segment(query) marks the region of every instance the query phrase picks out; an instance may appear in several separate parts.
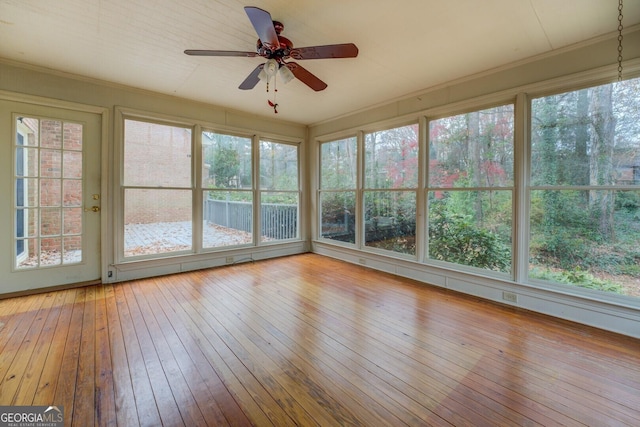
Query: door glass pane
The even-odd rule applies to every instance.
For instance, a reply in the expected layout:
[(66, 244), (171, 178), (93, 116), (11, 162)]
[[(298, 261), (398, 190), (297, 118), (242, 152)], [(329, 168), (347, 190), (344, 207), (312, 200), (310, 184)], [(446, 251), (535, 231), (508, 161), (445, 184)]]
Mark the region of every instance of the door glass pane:
[(64, 178), (71, 178), (78, 179), (82, 178), (82, 152), (66, 151), (63, 155), (63, 164)]
[(42, 119), (26, 117), (18, 117), (15, 122), (17, 131), (15, 143), (14, 212), (15, 259), (14, 264), (17, 269), (32, 268), (78, 263), (82, 261), (83, 152), (82, 154), (83, 125), (51, 119)]

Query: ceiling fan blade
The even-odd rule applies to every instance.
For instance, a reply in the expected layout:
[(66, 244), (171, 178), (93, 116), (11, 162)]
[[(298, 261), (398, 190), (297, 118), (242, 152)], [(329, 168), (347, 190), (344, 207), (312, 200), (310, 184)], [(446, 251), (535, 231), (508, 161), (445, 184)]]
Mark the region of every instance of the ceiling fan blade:
[(236, 57), (253, 57), (258, 56), (257, 52), (230, 51), (218, 50), (205, 50), (189, 49), (184, 51), (185, 54), (193, 56), (213, 56)]
[(324, 90), (328, 85), (310, 72), (301, 66), (292, 62), (290, 62), (285, 64), (290, 71), (294, 74), (294, 76), (315, 91), (320, 91)]
[(260, 80), (258, 76), (262, 70), (265, 64), (264, 63), (257, 66), (241, 84), (238, 89), (247, 90), (253, 89)]
[(359, 51), (355, 44), (351, 43), (341, 44), (293, 48), (290, 53), (291, 57), (298, 60), (334, 58), (350, 58), (357, 57)]
[(260, 40), (264, 46), (271, 50), (277, 50), (280, 46), (277, 34), (270, 13), (262, 9), (256, 7), (246, 6), (244, 9), (258, 35)]

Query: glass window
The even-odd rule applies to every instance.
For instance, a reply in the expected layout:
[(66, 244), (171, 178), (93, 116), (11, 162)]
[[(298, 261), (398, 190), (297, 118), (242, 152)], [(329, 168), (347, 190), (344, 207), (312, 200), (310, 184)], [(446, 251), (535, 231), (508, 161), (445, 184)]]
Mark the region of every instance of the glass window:
[(418, 173), (418, 125), (416, 124), (367, 134), (365, 138), (365, 188), (374, 189), (385, 189), (390, 188), (399, 189), (416, 188)]
[(365, 150), (364, 229), (364, 246), (390, 251), (415, 255), (416, 205), (416, 194), (418, 179), (418, 124), (411, 125), (365, 134)]
[(416, 244), (415, 240), (416, 214), (416, 191), (365, 191), (364, 196), (365, 222), (365, 246), (401, 253), (415, 255)]
[(430, 192), (428, 204), (429, 236), (429, 255), (431, 259), (443, 261), (505, 273), (511, 271), (511, 220), (512, 192), (508, 190), (490, 190), (488, 191), (436, 191)]
[(322, 143), (320, 149), (321, 155), (320, 188), (324, 190), (335, 189), (352, 189), (356, 188), (357, 176), (357, 142), (355, 137), (346, 139)]
[(299, 198), (299, 192), (298, 145), (280, 143), (269, 141), (260, 141), (260, 200), (261, 242), (268, 242), (298, 238)]
[(202, 135), (202, 149), (203, 231), (203, 248), (209, 248), (253, 244), (253, 215), (252, 142), (250, 138), (205, 131)]
[(192, 152), (192, 140), (191, 129), (183, 127), (166, 125), (126, 119), (124, 123), (124, 168), (123, 172), (124, 196), (124, 257), (146, 256), (192, 250), (192, 174), (191, 170)]
[(125, 119), (124, 170), (124, 186), (155, 187), (174, 187), (189, 188), (191, 184), (191, 129), (187, 128)]
[(640, 78), (536, 99), (532, 100), (531, 147), (531, 164), (529, 276), (537, 279), (625, 295), (640, 296), (640, 253), (639, 249), (640, 223)]
[(512, 222), (514, 123), (514, 106), (510, 104), (431, 121), (429, 125), (428, 258), (489, 270), (507, 273), (511, 271), (512, 233)]
[(319, 197), (320, 209), (320, 237), (332, 240), (355, 244), (355, 221), (357, 173), (357, 137), (352, 137), (344, 139), (322, 143), (320, 147), (320, 193)]

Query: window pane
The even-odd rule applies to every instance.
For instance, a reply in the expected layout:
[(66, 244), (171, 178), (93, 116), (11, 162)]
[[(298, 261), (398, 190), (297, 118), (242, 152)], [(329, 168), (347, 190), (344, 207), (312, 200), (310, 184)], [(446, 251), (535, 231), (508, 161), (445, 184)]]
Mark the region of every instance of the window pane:
[(418, 179), (418, 124), (367, 134), (365, 141), (365, 187), (373, 189), (397, 188), (416, 188)]
[(155, 254), (188, 250), (192, 249), (192, 192), (187, 190), (138, 189), (125, 189), (124, 224), (124, 253), (126, 257)]
[(416, 193), (412, 191), (367, 191), (364, 195), (365, 223), (365, 245), (371, 247), (407, 254), (415, 254), (416, 206)]
[(204, 188), (232, 188), (237, 189), (244, 188), (249, 190), (252, 186), (252, 154), (251, 139), (247, 138), (209, 132), (202, 132), (203, 156), (202, 183)]
[(477, 111), (431, 121), (429, 125), (429, 186), (444, 188), (484, 187), (510, 187), (513, 183), (513, 170), (514, 112), (513, 105), (506, 105), (481, 111)]
[(640, 297), (640, 246), (637, 241), (640, 234), (640, 191), (589, 190), (571, 191), (536, 190), (531, 193), (530, 277), (614, 293)]
[(320, 234), (322, 238), (351, 243), (355, 243), (355, 207), (356, 193), (353, 191), (348, 191), (336, 192), (324, 191), (320, 193), (321, 225)]
[(640, 78), (532, 100), (531, 144), (532, 148), (531, 169), (532, 185), (588, 185), (592, 186), (609, 185), (640, 185)]
[(299, 187), (298, 180), (298, 147), (294, 145), (285, 144), (266, 141), (260, 141), (260, 188), (266, 190), (289, 191), (298, 191)]
[(321, 146), (321, 169), (320, 188), (325, 189), (352, 189), (356, 187), (357, 177), (357, 141), (355, 137), (346, 139), (323, 143)]
[(451, 191), (429, 192), (428, 236), (429, 258), (458, 264), (506, 273), (511, 270), (512, 202), (512, 193), (509, 189), (497, 191)]
[(203, 247), (208, 248), (249, 244), (253, 243), (253, 197), (251, 191), (205, 191), (204, 196), (203, 216), (204, 220), (203, 229)]
[(298, 238), (298, 193), (291, 192), (287, 193), (263, 192), (261, 196), (261, 210), (260, 214), (261, 224), (261, 241), (268, 241), (292, 239)]
[(187, 128), (177, 127), (130, 120), (125, 120), (124, 151), (124, 185), (131, 186), (170, 187), (191, 187), (191, 130)]

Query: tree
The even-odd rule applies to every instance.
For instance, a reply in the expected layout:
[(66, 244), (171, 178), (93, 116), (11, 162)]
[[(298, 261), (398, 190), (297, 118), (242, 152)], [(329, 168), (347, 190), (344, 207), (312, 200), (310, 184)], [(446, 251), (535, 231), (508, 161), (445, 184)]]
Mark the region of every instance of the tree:
[[(591, 89), (590, 116), (592, 120), (593, 131), (591, 135), (590, 178), (590, 185), (597, 186), (610, 185), (614, 184), (613, 168), (615, 127), (616, 120), (613, 115), (612, 100), (612, 85), (604, 85)], [(615, 231), (613, 214), (614, 210), (614, 204), (613, 191), (591, 191), (589, 200), (591, 208), (598, 220), (598, 229), (601, 236), (607, 240), (613, 239)]]
[(240, 162), (238, 152), (233, 148), (228, 148), (217, 145), (213, 155), (213, 165), (210, 170), (209, 174), (214, 180), (214, 185), (218, 188), (238, 187), (240, 183), (238, 181), (239, 170)]

